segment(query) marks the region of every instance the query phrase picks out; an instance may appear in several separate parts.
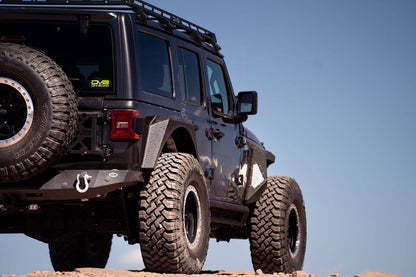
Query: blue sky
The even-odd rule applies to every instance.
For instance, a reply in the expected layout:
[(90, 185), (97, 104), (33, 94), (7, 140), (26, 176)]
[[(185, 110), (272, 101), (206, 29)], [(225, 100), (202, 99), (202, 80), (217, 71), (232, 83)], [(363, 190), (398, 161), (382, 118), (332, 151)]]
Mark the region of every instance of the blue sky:
[[(149, 0), (149, 2), (214, 31), (223, 50), (235, 91), (255, 90), (259, 92), (259, 112), (245, 123), (277, 157), (276, 163), (269, 168), (269, 175), (285, 175), (295, 177), (303, 191), (307, 211), (308, 237), (304, 271), (317, 275), (327, 275), (335, 272), (345, 275), (374, 271), (416, 276), (416, 209), (413, 204), (416, 192), (416, 1), (398, 1), (371, 0), (283, 1), (279, 0), (247, 1)], [(49, 260), (47, 245), (19, 235), (0, 235), (0, 274), (25, 273), (35, 270), (52, 270)], [(240, 271), (252, 271), (248, 242), (237, 240), (228, 243), (211, 241), (205, 269), (224, 269)], [(138, 246), (130, 246), (117, 237), (114, 242), (107, 268), (142, 269)]]

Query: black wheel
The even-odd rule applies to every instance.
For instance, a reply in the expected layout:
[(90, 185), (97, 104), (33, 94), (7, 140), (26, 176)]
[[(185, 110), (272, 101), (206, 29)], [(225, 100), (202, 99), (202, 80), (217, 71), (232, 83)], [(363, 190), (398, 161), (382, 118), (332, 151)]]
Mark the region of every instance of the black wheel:
[(250, 222), (251, 226), (250, 239), (250, 247), (253, 266), (255, 270), (260, 269), (265, 273), (283, 272), (288, 273), (301, 270), (303, 266), (304, 258), (306, 247), (306, 215), (302, 193), (297, 183), (293, 178), (287, 177), (274, 176), (267, 179), (267, 187), (256, 204)]
[(165, 273), (182, 273), (187, 274), (200, 273), (206, 258), (209, 243), (210, 219), (208, 192), (201, 168), (198, 162), (192, 155), (179, 153), (166, 153), (160, 157), (149, 181), (140, 194), (139, 215), (139, 228), (140, 242), (143, 260), (147, 270)]
[(0, 183), (23, 181), (35, 176), (45, 170), (59, 159), (73, 139), (77, 118), (76, 95), (66, 75), (58, 65), (43, 53), (26, 46), (7, 43), (0, 43)]
[(49, 243), (49, 250), (51, 261), (55, 271), (73, 271), (75, 268), (88, 267), (104, 268), (108, 260), (112, 242), (112, 234), (104, 233), (90, 233), (92, 232), (74, 236), (73, 235), (67, 234), (61, 237), (55, 239)]

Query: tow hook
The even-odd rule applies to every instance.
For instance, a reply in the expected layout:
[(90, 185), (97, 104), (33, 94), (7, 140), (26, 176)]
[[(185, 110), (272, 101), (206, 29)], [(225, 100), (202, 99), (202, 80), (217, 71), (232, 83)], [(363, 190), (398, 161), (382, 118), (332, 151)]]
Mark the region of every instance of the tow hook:
[(80, 193), (84, 193), (88, 190), (89, 186), (89, 181), (93, 178), (85, 172), (78, 174), (77, 177), (75, 186), (77, 191)]

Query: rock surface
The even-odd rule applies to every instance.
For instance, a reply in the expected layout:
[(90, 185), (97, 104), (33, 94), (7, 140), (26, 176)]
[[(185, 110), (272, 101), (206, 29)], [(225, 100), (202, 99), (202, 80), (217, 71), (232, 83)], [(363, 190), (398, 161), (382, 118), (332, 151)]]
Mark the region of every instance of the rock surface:
[[(318, 276), (300, 271), (294, 272), (291, 274), (274, 273), (276, 274), (264, 274), (261, 270), (257, 270), (255, 273), (251, 272), (234, 272), (221, 270), (215, 271), (204, 271), (200, 274), (191, 275), (171, 274), (162, 274), (143, 271), (114, 270), (110, 269), (85, 268), (79, 268), (72, 272), (46, 272), (37, 271), (24, 275), (1, 275), (1, 277), (53, 277), (61, 277), (59, 276), (68, 277), (183, 277), (247, 277), (251, 276), (256, 277), (260, 276), (271, 277), (318, 277)], [(390, 274), (372, 272), (370, 273), (366, 273), (354, 275), (353, 277), (401, 277), (400, 275)], [(332, 274), (326, 277), (340, 277), (343, 275), (336, 274)]]

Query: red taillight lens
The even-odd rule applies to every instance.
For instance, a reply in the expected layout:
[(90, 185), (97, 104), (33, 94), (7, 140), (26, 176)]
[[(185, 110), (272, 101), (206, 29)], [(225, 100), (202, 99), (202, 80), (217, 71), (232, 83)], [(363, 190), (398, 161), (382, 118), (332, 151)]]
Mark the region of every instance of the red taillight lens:
[(124, 110), (116, 110), (111, 112), (112, 126), (110, 137), (113, 140), (137, 140), (141, 136), (134, 132), (133, 127), (133, 119), (136, 117), (140, 117), (140, 113), (138, 111)]
[(23, 36), (0, 36), (0, 41), (5, 42), (21, 42), (25, 41), (25, 37)]

